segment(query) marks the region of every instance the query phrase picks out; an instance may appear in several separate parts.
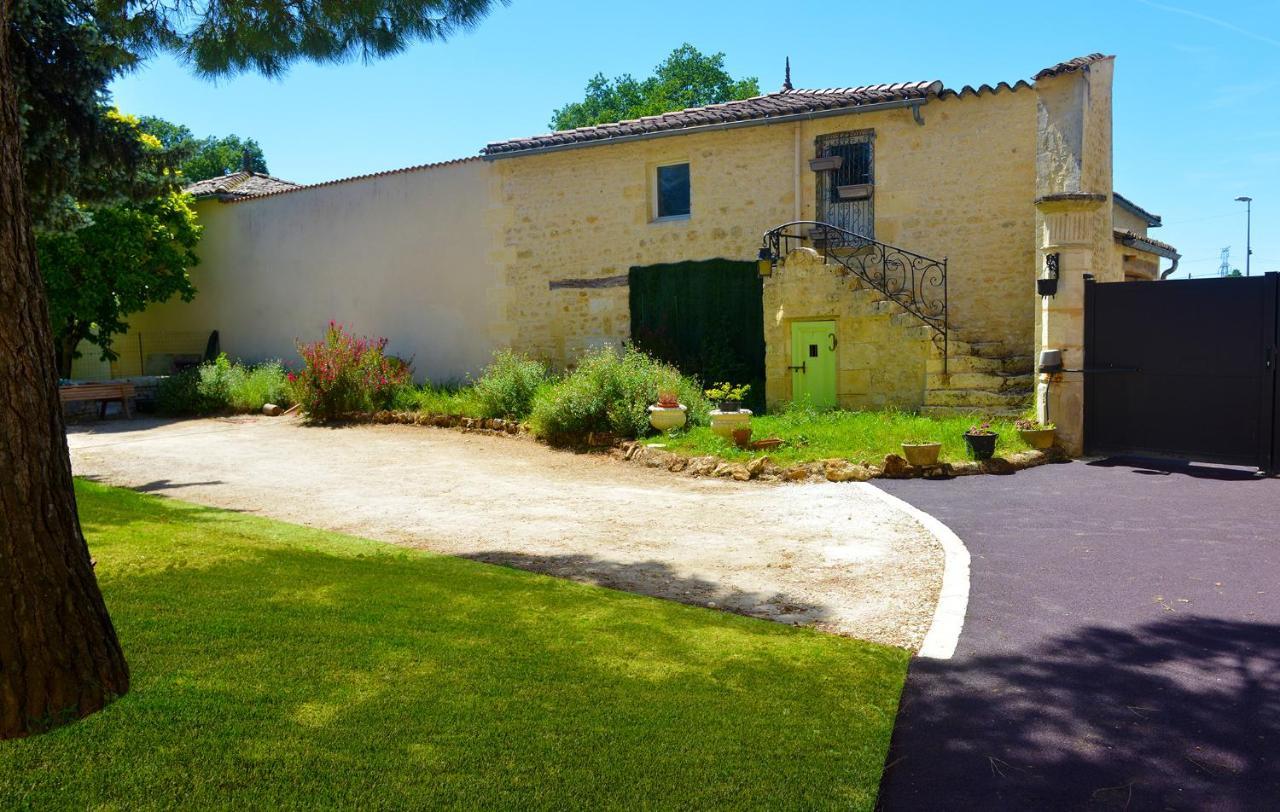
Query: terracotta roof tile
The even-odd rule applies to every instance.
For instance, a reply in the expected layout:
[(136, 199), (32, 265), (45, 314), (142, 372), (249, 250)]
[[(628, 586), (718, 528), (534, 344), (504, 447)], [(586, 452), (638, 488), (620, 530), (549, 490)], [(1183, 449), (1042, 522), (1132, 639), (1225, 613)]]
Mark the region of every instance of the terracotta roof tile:
[(216, 197), (226, 200), (260, 195), (287, 189), (299, 188), (299, 184), (261, 173), (251, 173), (242, 171), (226, 175), (205, 179), (189, 185), (183, 190), (199, 198)]
[(1129, 230), (1117, 228), (1113, 230), (1114, 238), (1117, 242), (1166, 257), (1172, 259), (1179, 258), (1180, 254), (1174, 246), (1151, 237), (1139, 235)]
[(1136, 216), (1144, 219), (1149, 227), (1160, 227), (1162, 224), (1162, 218), (1158, 215), (1152, 213), (1134, 203), (1119, 193), (1113, 191), (1113, 198), (1116, 204), (1120, 206)]
[[(958, 90), (948, 89), (939, 81), (880, 84), (867, 86), (819, 89), (790, 89), (742, 100), (693, 108), (653, 116), (489, 143), (481, 152), (486, 156), (491, 157), (550, 147), (563, 147), (659, 132), (675, 133), (704, 126), (753, 121), (765, 121), (774, 118), (848, 108), (853, 109), (870, 104), (915, 99), (959, 97), (1017, 90), (1033, 86), (1024, 79), (1011, 84), (1002, 81), (996, 85), (966, 86)], [(1096, 62), (1112, 58), (1099, 52), (1065, 61), (1039, 71), (1033, 78), (1037, 80), (1085, 69)]]
[(940, 81), (874, 85), (861, 87), (805, 90), (801, 89), (787, 90), (742, 100), (686, 109), (665, 114), (491, 143), (482, 152), (488, 156), (539, 148), (599, 141), (663, 131), (680, 131), (704, 126), (737, 122), (763, 120), (784, 116), (863, 106), (883, 102), (925, 98), (939, 93), (944, 89)]
[(1115, 58), (1101, 53), (1094, 53), (1086, 56), (1077, 57), (1054, 65), (1041, 70), (1032, 78), (1039, 80), (1069, 73), (1084, 69), (1097, 62)]

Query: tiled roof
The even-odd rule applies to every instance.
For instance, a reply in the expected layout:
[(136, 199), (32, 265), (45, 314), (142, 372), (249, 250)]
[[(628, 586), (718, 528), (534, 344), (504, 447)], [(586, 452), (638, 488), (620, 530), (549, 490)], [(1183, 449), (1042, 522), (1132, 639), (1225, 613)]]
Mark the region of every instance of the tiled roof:
[[(861, 107), (878, 103), (919, 99), (1012, 91), (1032, 86), (1022, 79), (1012, 85), (1002, 82), (995, 86), (985, 84), (978, 88), (967, 86), (957, 91), (945, 88), (941, 81), (930, 81), (815, 90), (788, 89), (747, 99), (693, 108), (652, 116), (490, 143), (481, 152), (489, 157), (538, 149), (568, 147), (623, 138), (641, 137), (654, 133), (676, 133), (701, 127), (746, 122), (766, 122), (772, 119)], [(1059, 63), (1038, 72), (1034, 78), (1038, 80), (1086, 69), (1095, 62), (1112, 58), (1099, 52)]]
[(1039, 80), (1069, 73), (1084, 69), (1097, 62), (1115, 58), (1101, 53), (1095, 53), (1085, 56), (1077, 57), (1057, 64), (1044, 69), (1035, 74), (1033, 78)]
[(1173, 245), (1148, 236), (1143, 236), (1126, 229), (1114, 229), (1114, 238), (1117, 242), (1171, 259), (1178, 259), (1181, 255)]
[(490, 143), (482, 152), (489, 156), (532, 149), (614, 139), (657, 132), (687, 130), (703, 126), (749, 121), (757, 121), (823, 111), (857, 107), (886, 102), (925, 98), (943, 91), (942, 82), (932, 81), (814, 90), (792, 89), (741, 100), (691, 108), (659, 115), (505, 141)]
[(394, 169), (303, 185), (294, 184), (260, 193), (227, 199), (226, 202), (238, 202), (321, 188), (351, 182), (436, 168), (482, 160), (481, 156), (472, 156), (461, 158)]
[(1116, 204), (1138, 217), (1144, 219), (1149, 227), (1160, 227), (1162, 224), (1162, 218), (1158, 215), (1152, 213), (1144, 209), (1118, 193), (1113, 192), (1113, 198)]
[(299, 188), (299, 184), (261, 173), (241, 172), (201, 180), (187, 186), (184, 190), (198, 198), (217, 197), (226, 200), (257, 196), (285, 190)]

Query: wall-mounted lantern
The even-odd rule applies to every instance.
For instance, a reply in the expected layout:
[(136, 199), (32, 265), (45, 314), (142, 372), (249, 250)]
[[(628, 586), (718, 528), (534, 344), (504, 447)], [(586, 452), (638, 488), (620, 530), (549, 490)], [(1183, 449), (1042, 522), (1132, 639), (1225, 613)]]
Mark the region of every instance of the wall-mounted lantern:
[(1058, 289), (1059, 273), (1059, 254), (1055, 253), (1045, 254), (1045, 276), (1037, 279), (1037, 293), (1042, 296), (1051, 297), (1055, 295)]
[(766, 278), (771, 277), (776, 264), (776, 260), (770, 248), (766, 246), (759, 249), (757, 262), (758, 274), (761, 278)]

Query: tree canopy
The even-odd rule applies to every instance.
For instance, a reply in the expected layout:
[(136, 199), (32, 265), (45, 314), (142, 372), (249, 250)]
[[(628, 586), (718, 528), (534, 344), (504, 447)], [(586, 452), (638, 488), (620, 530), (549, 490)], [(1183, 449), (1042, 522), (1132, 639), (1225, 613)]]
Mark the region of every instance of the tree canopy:
[(140, 120), (141, 130), (156, 137), (163, 146), (177, 155), (183, 182), (190, 183), (242, 170), (248, 157), (248, 170), (266, 174), (268, 170), (264, 153), (257, 141), (251, 138), (241, 138), (234, 134), (222, 137), (210, 136), (198, 139), (188, 127), (153, 116), (143, 116)]
[(569, 103), (553, 112), (550, 127), (556, 131), (636, 118), (752, 97), (760, 94), (758, 79), (752, 76), (736, 80), (724, 69), (724, 53), (705, 55), (688, 42), (676, 49), (655, 68), (652, 76), (639, 80), (627, 73), (609, 80), (600, 72), (589, 80), (583, 101)]

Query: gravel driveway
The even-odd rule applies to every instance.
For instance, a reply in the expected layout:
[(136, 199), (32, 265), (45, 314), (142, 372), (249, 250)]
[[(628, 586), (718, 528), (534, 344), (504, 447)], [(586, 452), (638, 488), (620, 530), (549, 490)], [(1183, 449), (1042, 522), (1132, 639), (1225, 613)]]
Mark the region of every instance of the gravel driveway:
[(934, 538), (909, 516), (880, 499), (866, 484), (773, 485), (676, 476), (596, 456), (554, 451), (523, 437), (492, 436), (413, 426), (310, 427), (291, 419), (256, 416), (182, 421), (109, 421), (70, 426), (68, 438), (76, 475), (205, 504), (628, 590), (793, 623), (915, 649), (928, 630), (941, 581), (943, 555)]

